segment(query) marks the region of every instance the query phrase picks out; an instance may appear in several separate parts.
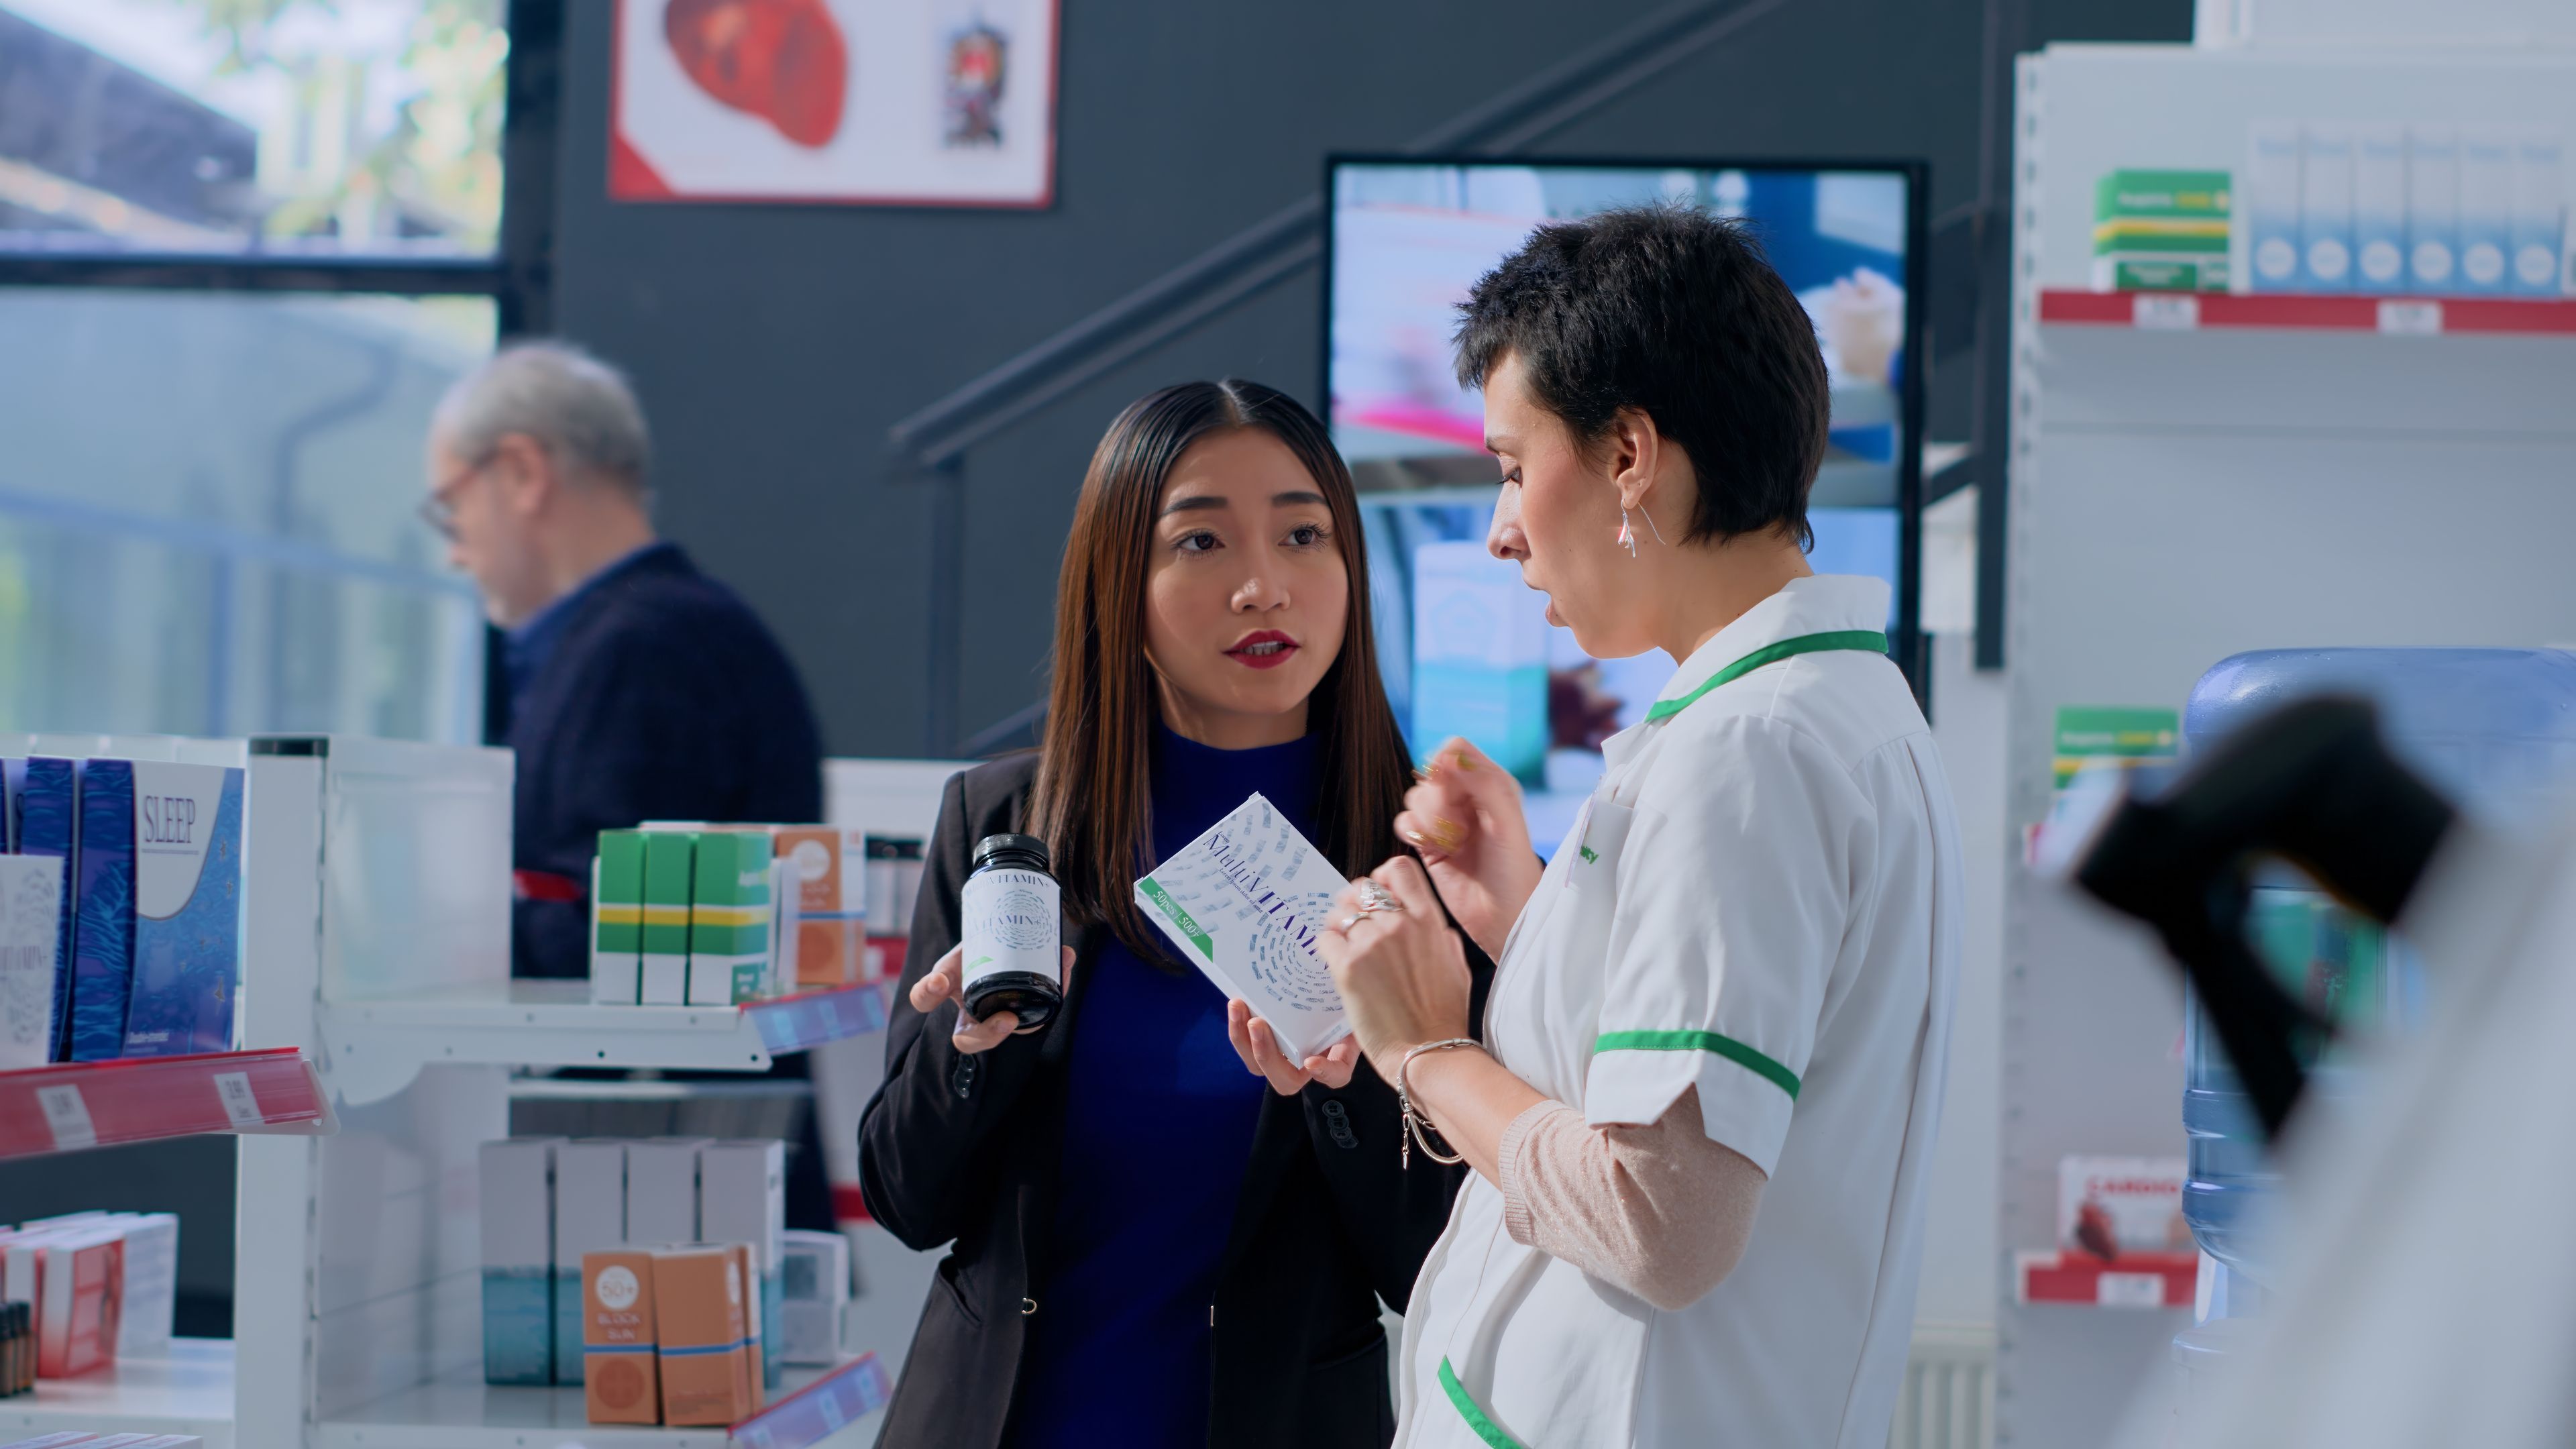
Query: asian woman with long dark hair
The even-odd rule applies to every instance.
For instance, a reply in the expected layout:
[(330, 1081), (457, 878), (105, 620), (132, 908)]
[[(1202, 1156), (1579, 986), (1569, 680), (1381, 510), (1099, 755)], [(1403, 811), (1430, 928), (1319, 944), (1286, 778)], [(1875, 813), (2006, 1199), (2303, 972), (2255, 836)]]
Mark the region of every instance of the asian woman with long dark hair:
[[(1276, 389), (1231, 379), (1165, 388), (1126, 409), (1099, 444), (1079, 495), (1060, 582), (1049, 712), (1040, 750), (968, 770), (949, 782), (922, 887), (882, 1087), (861, 1125), (863, 1193), (875, 1218), (916, 1250), (953, 1242), (926, 1305), (880, 1442), (896, 1446), (1383, 1446), (1393, 1429), (1379, 1301), (1401, 1308), (1460, 1178), (1399, 1158), (1397, 1100), (1346, 1041), (1301, 1063), (1284, 1060), (1266, 1026), (1175, 957), (1132, 904), (1132, 882), (1259, 791), (1348, 875), (1401, 849), (1392, 827), (1412, 775), (1374, 656), (1360, 521), (1349, 473), (1316, 418)], [(1064, 1003), (1030, 1032), (1005, 1011), (974, 1022), (959, 1011), (959, 893), (977, 840), (1005, 831), (1043, 838), (1062, 892), (1067, 965)]]

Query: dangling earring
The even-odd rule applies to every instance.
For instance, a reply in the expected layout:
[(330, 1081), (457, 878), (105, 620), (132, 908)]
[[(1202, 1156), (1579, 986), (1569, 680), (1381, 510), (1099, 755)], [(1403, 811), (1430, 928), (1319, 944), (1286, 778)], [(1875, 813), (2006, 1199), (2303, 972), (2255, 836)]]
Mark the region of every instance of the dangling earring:
[(1637, 544), (1628, 517), (1628, 511), (1622, 508), (1622, 525), (1615, 541), (1629, 551), (1633, 560), (1638, 556)]

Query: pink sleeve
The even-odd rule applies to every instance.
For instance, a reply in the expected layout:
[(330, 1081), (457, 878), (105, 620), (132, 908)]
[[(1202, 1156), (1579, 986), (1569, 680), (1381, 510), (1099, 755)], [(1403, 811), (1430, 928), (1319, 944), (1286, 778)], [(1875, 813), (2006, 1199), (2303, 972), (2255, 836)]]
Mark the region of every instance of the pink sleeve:
[(1684, 1308), (1714, 1288), (1735, 1265), (1748, 1239), (1764, 1176), (1750, 1160), (1705, 1136), (1695, 1087), (1649, 1126), (1589, 1126), (1577, 1110), (1555, 1101), (1540, 1102), (1514, 1119), (1502, 1136), (1498, 1153), (1507, 1230), (1515, 1241), (1542, 1250), (1669, 1312)]

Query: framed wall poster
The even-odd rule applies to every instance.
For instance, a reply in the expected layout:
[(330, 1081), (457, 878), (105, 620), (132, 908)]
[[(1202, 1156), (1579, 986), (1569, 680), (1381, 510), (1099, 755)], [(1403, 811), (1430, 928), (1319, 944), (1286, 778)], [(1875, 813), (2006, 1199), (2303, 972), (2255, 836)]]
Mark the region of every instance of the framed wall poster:
[(1058, 0), (616, 0), (609, 193), (621, 201), (783, 201), (848, 204), (1044, 207), (1052, 201)]

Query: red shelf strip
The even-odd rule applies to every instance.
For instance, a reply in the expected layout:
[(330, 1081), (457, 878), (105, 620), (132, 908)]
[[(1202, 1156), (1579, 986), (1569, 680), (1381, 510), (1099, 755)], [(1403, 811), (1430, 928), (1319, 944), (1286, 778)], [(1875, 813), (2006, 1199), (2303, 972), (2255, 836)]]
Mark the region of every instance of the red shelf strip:
[(2026, 1303), (2056, 1303), (2118, 1308), (2162, 1309), (2194, 1305), (2198, 1266), (2197, 1254), (2153, 1253), (2127, 1254), (2109, 1261), (2078, 1251), (2023, 1252), (2017, 1256), (2017, 1300)]
[(204, 1133), (328, 1130), (331, 1113), (312, 1065), (294, 1047), (255, 1051), (63, 1064), (0, 1073), (0, 1159)]
[(2461, 297), (2418, 298), (2405, 296), (2120, 292), (2043, 289), (2038, 312), (2043, 324), (2131, 327), (2143, 330), (2246, 328), (2380, 332), (2409, 335), (2448, 334), (2576, 335), (2576, 300)]

